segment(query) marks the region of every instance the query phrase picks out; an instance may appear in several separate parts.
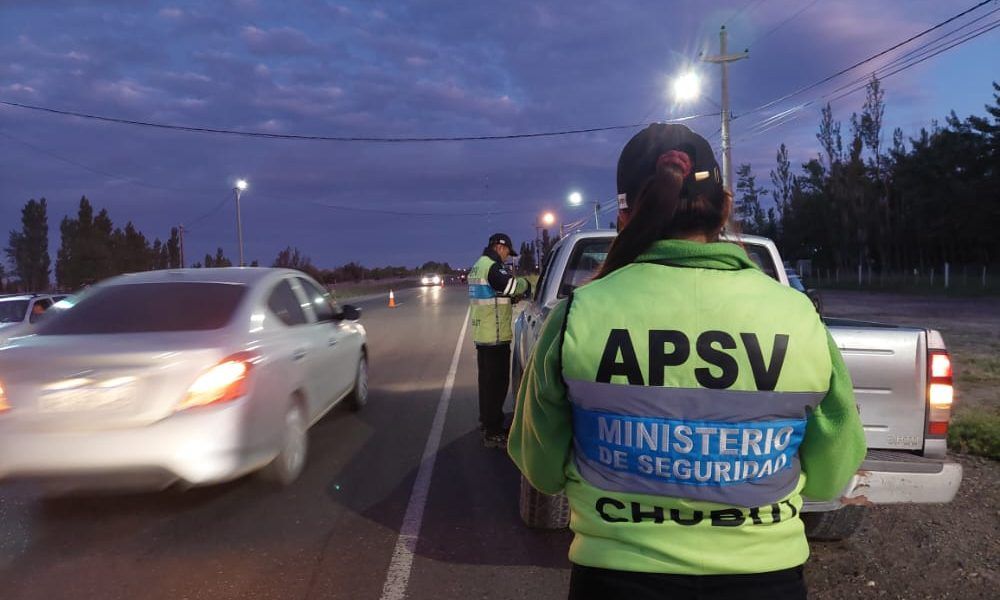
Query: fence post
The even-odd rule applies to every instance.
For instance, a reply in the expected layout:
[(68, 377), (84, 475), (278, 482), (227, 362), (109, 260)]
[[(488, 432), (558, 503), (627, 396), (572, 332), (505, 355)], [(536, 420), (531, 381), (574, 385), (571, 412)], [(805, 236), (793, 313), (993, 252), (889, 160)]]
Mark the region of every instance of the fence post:
[(839, 267), (837, 267), (835, 271), (835, 280), (839, 285)]
[(944, 287), (947, 289), (949, 285), (950, 266), (948, 262), (945, 262), (944, 269)]
[(930, 273), (930, 284), (932, 288), (934, 285), (935, 271), (933, 267), (932, 266)]
[(858, 284), (860, 288), (863, 284), (863, 280), (862, 277), (863, 269), (862, 265), (859, 262), (858, 269)]

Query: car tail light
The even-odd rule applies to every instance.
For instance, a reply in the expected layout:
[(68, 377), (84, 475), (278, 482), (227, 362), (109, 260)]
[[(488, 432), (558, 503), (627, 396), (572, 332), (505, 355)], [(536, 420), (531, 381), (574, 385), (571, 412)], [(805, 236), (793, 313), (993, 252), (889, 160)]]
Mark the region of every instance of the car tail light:
[(928, 355), (928, 375), (927, 398), (928, 404), (927, 437), (946, 438), (951, 414), (951, 408), (954, 400), (953, 371), (951, 359), (947, 351), (931, 349)]
[(244, 356), (234, 356), (224, 360), (201, 374), (189, 388), (185, 398), (176, 410), (183, 410), (191, 408), (227, 402), (245, 395), (247, 391), (249, 375), (253, 365), (252, 359)]
[(11, 406), (7, 401), (6, 392), (1, 382), (0, 385), (0, 414), (10, 410)]

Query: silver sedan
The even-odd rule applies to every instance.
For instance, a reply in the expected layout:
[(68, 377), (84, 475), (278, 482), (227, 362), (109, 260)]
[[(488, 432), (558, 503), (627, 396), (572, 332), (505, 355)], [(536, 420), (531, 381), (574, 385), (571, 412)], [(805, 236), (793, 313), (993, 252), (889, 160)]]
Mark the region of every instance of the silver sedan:
[(0, 345), (0, 479), (49, 479), (77, 486), (164, 488), (174, 483), (198, 485), (227, 481), (255, 471), (280, 484), (289, 484), (301, 473), (306, 461), (307, 429), (342, 399), (358, 410), (366, 403), (368, 391), (366, 334), (355, 307), (338, 307), (322, 287), (304, 274), (292, 270), (231, 268), (163, 271), (121, 276), (90, 288), (72, 308), (39, 323), (29, 336), (11, 338)]

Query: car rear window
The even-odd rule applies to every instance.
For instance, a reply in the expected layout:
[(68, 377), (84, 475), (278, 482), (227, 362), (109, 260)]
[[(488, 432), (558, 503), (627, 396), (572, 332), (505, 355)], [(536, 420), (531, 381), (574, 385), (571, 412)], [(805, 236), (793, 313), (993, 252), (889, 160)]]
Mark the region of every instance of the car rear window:
[(222, 328), (229, 322), (248, 288), (242, 285), (221, 283), (189, 282), (166, 282), (116, 285), (97, 289), (82, 297), (73, 309), (56, 314), (49, 320), (43, 320), (36, 332), (40, 335), (75, 335), (161, 332), (204, 331)]
[(15, 323), (23, 321), (28, 307), (28, 300), (0, 300), (0, 323)]

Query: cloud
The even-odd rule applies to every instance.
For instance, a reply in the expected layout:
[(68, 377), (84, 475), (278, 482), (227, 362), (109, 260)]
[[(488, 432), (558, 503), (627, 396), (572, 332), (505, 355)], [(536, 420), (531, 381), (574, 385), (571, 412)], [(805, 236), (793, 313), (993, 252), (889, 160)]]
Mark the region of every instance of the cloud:
[(165, 7), (158, 12), (158, 15), (162, 18), (172, 20), (180, 19), (185, 15), (184, 11), (178, 8), (174, 7)]
[(261, 55), (290, 55), (313, 52), (318, 46), (303, 32), (291, 27), (282, 27), (266, 30), (251, 25), (243, 27), (241, 37), (251, 52)]
[(33, 95), (37, 94), (37, 90), (33, 87), (19, 83), (14, 83), (0, 87), (0, 92), (21, 95)]

